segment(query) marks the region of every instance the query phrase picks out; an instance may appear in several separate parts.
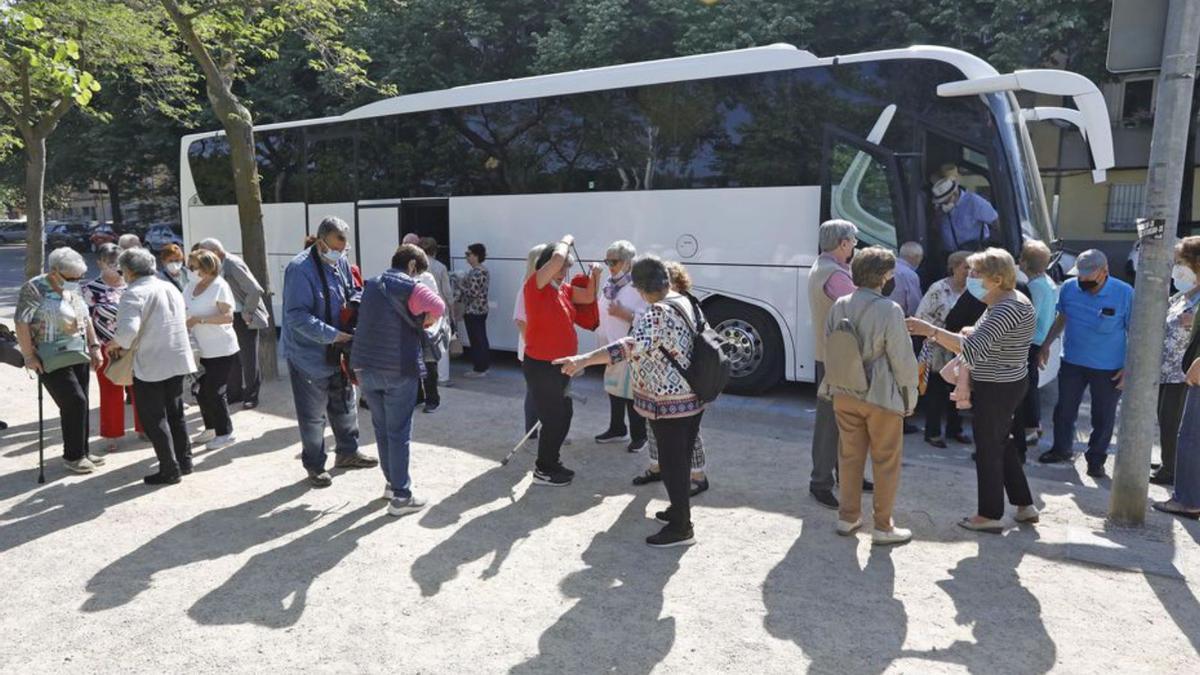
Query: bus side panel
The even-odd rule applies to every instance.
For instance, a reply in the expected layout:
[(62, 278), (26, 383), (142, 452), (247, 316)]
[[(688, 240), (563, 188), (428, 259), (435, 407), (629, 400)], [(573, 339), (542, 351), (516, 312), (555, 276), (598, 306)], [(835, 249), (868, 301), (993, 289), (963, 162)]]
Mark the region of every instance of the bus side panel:
[(205, 238), (217, 238), (227, 250), (238, 254), (242, 249), (241, 233), (236, 205), (223, 205), (219, 206), (188, 206), (188, 237), (184, 244), (189, 248)]
[(358, 212), (358, 236), (361, 241), (361, 247), (359, 251), (360, 266), (364, 279), (380, 274), (390, 267), (392, 257), (400, 244), (399, 227), (399, 210), (396, 206), (384, 208), (361, 208)]
[(302, 248), (305, 236), (305, 206), (301, 203), (263, 205), (264, 235), (268, 257), (268, 269), (270, 284), (273, 294), (273, 312), (276, 318), (281, 317), (282, 305), (284, 272), (288, 264)]
[[(778, 321), (788, 355), (784, 374), (790, 379), (811, 379), (811, 340), (811, 332), (796, 276), (815, 262), (820, 201), (819, 187), (761, 188), (513, 195), (450, 198), (450, 242), (454, 269), (466, 270), (459, 252), (475, 241), (488, 246), (488, 267), (491, 273), (489, 339), (497, 349), (514, 349), (516, 340), (510, 316), (523, 273), (525, 256), (532, 245), (555, 241), (569, 233), (575, 235), (578, 254), (586, 261), (600, 261), (613, 240), (628, 239), (642, 252), (684, 261), (706, 291), (725, 294), (768, 310)], [(581, 339), (581, 349), (596, 343), (594, 336)]]
[(802, 382), (815, 382), (814, 336), (811, 311), (807, 291), (807, 285), (811, 268), (801, 268), (797, 276), (796, 285), (797, 310), (796, 315), (796, 333), (797, 343), (795, 369), (791, 379)]

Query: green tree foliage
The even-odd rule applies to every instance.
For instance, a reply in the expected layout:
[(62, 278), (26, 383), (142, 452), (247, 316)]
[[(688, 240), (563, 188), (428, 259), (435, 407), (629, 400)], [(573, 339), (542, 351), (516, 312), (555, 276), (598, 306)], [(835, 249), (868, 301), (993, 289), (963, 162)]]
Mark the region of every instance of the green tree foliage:
[(46, 167), (46, 141), (66, 114), (75, 107), (87, 108), (107, 75), (119, 73), (143, 85), (148, 99), (181, 84), (180, 61), (155, 25), (124, 5), (100, 0), (17, 0), (0, 5), (0, 113), (15, 131), (25, 154), (25, 201), (30, 223), (25, 269), (27, 277), (40, 273), (43, 263), (44, 179)]

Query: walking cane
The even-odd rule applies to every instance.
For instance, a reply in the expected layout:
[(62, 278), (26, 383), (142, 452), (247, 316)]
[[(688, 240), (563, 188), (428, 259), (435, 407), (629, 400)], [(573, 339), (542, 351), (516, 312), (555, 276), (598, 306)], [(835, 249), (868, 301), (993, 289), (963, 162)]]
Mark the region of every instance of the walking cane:
[[(519, 450), (532, 436), (532, 435), (540, 430), (543, 425), (540, 419), (501, 461), (502, 466), (507, 465)], [(582, 405), (586, 405), (588, 401), (588, 397), (575, 394), (572, 392), (567, 395)]]
[(38, 434), (39, 464), (38, 484), (45, 484), (44, 467), (44, 429), (43, 406), (43, 396), (42, 375), (39, 371), (37, 375), (38, 395), (38, 411), (39, 415)]

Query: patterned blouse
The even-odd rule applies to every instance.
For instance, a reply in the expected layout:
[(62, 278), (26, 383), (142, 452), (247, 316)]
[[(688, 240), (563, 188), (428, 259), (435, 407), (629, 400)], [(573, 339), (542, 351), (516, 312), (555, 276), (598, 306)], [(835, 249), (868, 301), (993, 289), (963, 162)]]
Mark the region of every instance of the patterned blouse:
[(88, 314), (86, 305), (78, 293), (68, 292), (61, 294), (52, 290), (46, 274), (31, 279), (21, 287), (15, 312), (15, 321), (29, 325), (33, 343), (35, 347), (43, 343), (59, 343), (66, 344), (77, 338), (76, 344), (81, 347), (83, 354), (87, 354), (87, 336)]
[(665, 301), (650, 305), (634, 324), (631, 335), (608, 345), (607, 349), (612, 363), (629, 360), (635, 409), (643, 416), (650, 420), (686, 417), (703, 411), (704, 405), (693, 392), (683, 376), (661, 352), (661, 346), (685, 369), (690, 365), (694, 334), (690, 321), (685, 320), (673, 305), (691, 317), (692, 308), (684, 296), (672, 293)]
[(124, 283), (116, 287), (108, 285), (101, 277), (97, 277), (82, 287), (81, 291), (89, 310), (97, 337), (101, 343), (108, 343), (115, 333), (117, 312), (120, 299), (126, 287)]
[[(951, 285), (950, 278), (944, 278), (932, 284), (921, 301), (914, 316), (940, 328), (944, 328), (948, 314), (962, 296), (963, 291), (955, 291)], [(919, 362), (927, 364), (931, 371), (939, 371), (954, 357), (949, 351), (935, 344), (933, 340), (927, 339), (918, 358)]]
[(1178, 293), (1171, 298), (1168, 310), (1160, 375), (1160, 384), (1177, 384), (1185, 382), (1185, 373), (1182, 367), (1182, 360), (1187, 347), (1191, 324), (1185, 325), (1181, 318), (1183, 314), (1194, 311), (1200, 300), (1200, 292), (1190, 294)]
[(486, 267), (481, 265), (470, 269), (460, 286), (460, 297), (463, 304), (465, 314), (484, 315), (488, 314), (488, 307), (489, 273)]

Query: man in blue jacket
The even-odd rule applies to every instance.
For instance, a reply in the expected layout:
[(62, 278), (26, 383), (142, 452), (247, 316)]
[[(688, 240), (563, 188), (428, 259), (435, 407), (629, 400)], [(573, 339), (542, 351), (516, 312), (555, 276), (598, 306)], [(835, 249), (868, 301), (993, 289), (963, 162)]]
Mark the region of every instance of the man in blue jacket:
[(326, 469), (325, 426), (327, 419), (335, 437), (336, 467), (346, 469), (375, 467), (379, 461), (358, 452), (359, 433), (354, 389), (342, 364), (342, 355), (352, 339), (352, 328), (344, 324), (343, 309), (358, 302), (347, 257), (349, 225), (344, 221), (331, 215), (320, 222), (315, 245), (297, 255), (288, 265), (285, 272), (281, 345), (287, 362), (302, 445), (302, 462), (313, 487), (328, 487), (333, 481)]

